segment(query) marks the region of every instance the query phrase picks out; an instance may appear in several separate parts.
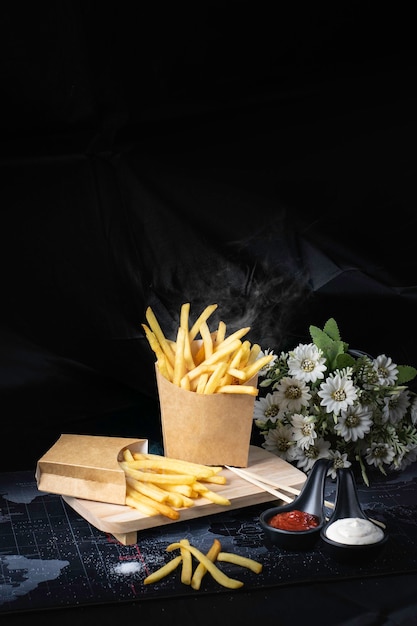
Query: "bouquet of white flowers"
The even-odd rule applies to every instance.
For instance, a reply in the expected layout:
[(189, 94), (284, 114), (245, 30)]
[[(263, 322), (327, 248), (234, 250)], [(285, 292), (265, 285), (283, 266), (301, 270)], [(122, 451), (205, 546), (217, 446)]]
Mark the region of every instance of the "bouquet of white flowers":
[[(350, 467), (355, 461), (359, 463), (364, 482), (369, 485), (367, 466), (374, 466), (386, 475), (387, 471), (400, 470), (417, 459), (417, 394), (404, 385), (417, 375), (415, 367), (397, 365), (383, 353), (375, 359), (365, 353), (349, 350), (348, 344), (342, 341), (336, 321), (331, 317), (322, 330), (314, 325), (309, 327), (312, 343), (298, 345), (295, 349), (276, 356), (261, 373), (259, 387), (272, 389), (264, 397), (259, 396), (255, 403), (254, 422), (264, 438), (263, 447), (297, 466), (308, 474), (316, 460), (320, 458), (333, 459), (329, 474), (335, 479), (337, 467)], [(274, 353), (267, 349), (266, 354)]]

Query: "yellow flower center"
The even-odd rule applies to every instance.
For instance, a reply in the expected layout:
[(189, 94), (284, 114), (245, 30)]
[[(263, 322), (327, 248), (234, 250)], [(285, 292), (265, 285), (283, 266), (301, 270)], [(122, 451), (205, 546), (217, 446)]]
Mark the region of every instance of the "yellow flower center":
[(346, 394), (343, 388), (340, 389), (336, 390), (335, 390), (332, 395), (333, 400), (340, 402), (344, 401), (346, 398)]
[(274, 417), (278, 414), (279, 410), (278, 406), (275, 404), (271, 404), (265, 411), (264, 413), (265, 417), (269, 418), (270, 417)]
[(289, 399), (297, 399), (301, 397), (301, 391), (299, 387), (294, 385), (290, 385), (292, 386), (288, 386), (285, 392), (285, 396)]
[(302, 370), (306, 372), (310, 372), (314, 370), (315, 366), (315, 362), (310, 359), (304, 359), (301, 364), (301, 366)]

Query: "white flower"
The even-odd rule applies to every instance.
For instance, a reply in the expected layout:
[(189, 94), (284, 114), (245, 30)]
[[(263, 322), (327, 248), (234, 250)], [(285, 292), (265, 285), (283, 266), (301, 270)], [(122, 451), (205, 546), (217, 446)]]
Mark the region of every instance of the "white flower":
[(381, 468), (383, 464), (390, 464), (393, 460), (395, 456), (395, 452), (392, 446), (387, 443), (382, 443), (372, 442), (369, 448), (367, 448), (365, 457), (368, 464), (373, 465), (378, 468)]
[(269, 430), (262, 447), (289, 462), (293, 460), (292, 449), (293, 447), (291, 427), (278, 423), (276, 428)]
[(258, 426), (262, 428), (262, 424), (269, 420), (273, 422), (277, 420), (279, 413), (278, 394), (275, 392), (269, 393), (264, 397), (257, 398), (254, 405), (254, 410), (253, 417)]
[(395, 424), (402, 420), (410, 404), (410, 400), (408, 391), (402, 391), (402, 392), (390, 395), (384, 398), (384, 404), (382, 410), (382, 418), (385, 423), (388, 422)]
[(294, 459), (297, 463), (297, 466), (306, 473), (310, 471), (316, 460), (320, 458), (329, 458), (330, 452), (329, 453), (331, 443), (321, 438), (316, 438), (314, 444), (305, 449), (297, 447), (294, 451)]
[(317, 434), (315, 430), (314, 418), (310, 416), (304, 416), (300, 414), (295, 414), (291, 416), (291, 421), (293, 428), (293, 438), (297, 445), (304, 449), (309, 446), (314, 444)]
[(346, 410), (342, 410), (334, 427), (337, 434), (341, 436), (346, 442), (352, 441), (355, 442), (359, 439), (364, 439), (365, 434), (369, 433), (373, 424), (372, 415), (372, 410), (368, 407), (357, 404), (349, 406)]
[(394, 385), (397, 379), (398, 372), (397, 365), (393, 363), (392, 359), (384, 354), (377, 357), (374, 361), (374, 369), (376, 370), (378, 377), (378, 383), (381, 385)]
[(278, 356), (274, 354), (274, 350), (267, 349), (263, 351), (261, 350), (258, 355), (257, 359), (261, 359), (260, 358), (265, 356), (272, 355), (273, 357), (269, 363), (259, 370), (258, 375), (261, 376), (265, 376), (266, 372), (272, 367), (273, 367), (278, 358)]
[(308, 406), (309, 401), (311, 398), (311, 394), (306, 384), (302, 381), (289, 377), (283, 377), (278, 384), (276, 392), (278, 397), (278, 403), (281, 409), (299, 412), (303, 406), (304, 407)]
[(322, 399), (320, 404), (325, 407), (327, 412), (338, 415), (341, 410), (345, 410), (357, 400), (357, 391), (351, 379), (346, 376), (342, 376), (338, 374), (328, 376), (325, 382), (321, 384), (318, 394)]
[(300, 381), (309, 382), (316, 382), (317, 379), (323, 379), (326, 370), (325, 359), (321, 350), (311, 342), (310, 344), (301, 344), (292, 351), (289, 352), (288, 364), (289, 368), (288, 373)]
[(330, 450), (329, 458), (333, 461), (328, 471), (328, 475), (333, 479), (336, 479), (337, 475), (337, 470), (340, 468), (349, 468), (352, 464), (348, 459), (347, 453), (342, 453), (336, 449), (336, 451)]
[(348, 350), (348, 344), (341, 340), (339, 329), (335, 319), (329, 318), (322, 329), (310, 326), (310, 335), (313, 343), (300, 343), (295, 349), (280, 353), (272, 366), (266, 369), (260, 387), (269, 387), (273, 393), (255, 403), (255, 423), (265, 440), (265, 446), (308, 473), (318, 458), (330, 458), (328, 476), (337, 477), (337, 469), (359, 463), (364, 482), (369, 485), (366, 466), (374, 466), (382, 473), (402, 469), (412, 462), (417, 461), (417, 394), (401, 383), (417, 376), (417, 369), (409, 366), (397, 365), (383, 353), (375, 359), (364, 352)]

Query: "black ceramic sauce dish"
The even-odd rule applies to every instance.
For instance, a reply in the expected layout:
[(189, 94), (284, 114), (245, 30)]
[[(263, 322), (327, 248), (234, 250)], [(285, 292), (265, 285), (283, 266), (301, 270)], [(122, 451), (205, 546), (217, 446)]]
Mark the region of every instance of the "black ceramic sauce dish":
[(331, 524), (339, 520), (347, 518), (356, 521), (366, 520), (367, 525), (377, 526), (380, 533), (381, 527), (368, 517), (363, 510), (359, 501), (355, 479), (351, 468), (340, 468), (337, 473), (337, 485), (336, 500), (334, 510), (327, 523), (322, 526), (320, 530), (320, 536), (322, 540), (324, 549), (330, 556), (336, 560), (347, 563), (358, 564), (376, 558), (381, 552), (388, 540), (388, 533), (383, 528), (382, 538), (374, 543), (364, 543), (359, 545), (336, 541), (327, 536), (327, 532)]
[[(314, 464), (307, 479), (304, 484), (299, 494), (291, 503), (283, 505), (272, 507), (264, 511), (260, 516), (259, 521), (267, 539), (274, 544), (286, 550), (300, 551), (312, 549), (320, 537), (320, 533), (326, 522), (323, 506), (324, 500), (324, 487), (329, 461), (326, 459), (318, 459)], [(319, 519), (319, 525), (313, 528), (304, 530), (285, 530), (272, 527), (270, 524), (271, 519), (277, 514), (291, 511), (297, 510), (317, 516)]]

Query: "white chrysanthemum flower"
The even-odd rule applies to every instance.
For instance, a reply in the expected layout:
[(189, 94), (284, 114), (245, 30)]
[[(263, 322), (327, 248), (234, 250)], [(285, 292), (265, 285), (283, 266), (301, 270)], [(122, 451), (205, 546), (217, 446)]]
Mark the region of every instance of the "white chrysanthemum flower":
[(279, 413), (278, 396), (276, 392), (268, 393), (265, 397), (261, 397), (256, 399), (254, 405), (253, 418), (256, 424), (262, 424), (269, 420), (273, 422), (277, 420)]
[(382, 409), (382, 419), (384, 423), (389, 422), (392, 424), (397, 424), (403, 419), (410, 404), (410, 397), (408, 391), (405, 390), (385, 397)]
[(410, 415), (411, 421), (413, 425), (416, 425), (417, 421), (417, 396), (412, 400), (410, 408)]
[(352, 464), (348, 459), (347, 453), (342, 453), (337, 450), (330, 450), (330, 454), (329, 458), (332, 460), (332, 464), (330, 466), (328, 471), (328, 475), (333, 479), (337, 479), (337, 470), (341, 468), (349, 468)]
[(294, 451), (293, 460), (297, 462), (297, 466), (306, 473), (310, 471), (316, 460), (320, 458), (330, 458), (330, 443), (321, 438), (316, 438), (314, 444), (305, 449), (303, 449), (297, 446)]
[(369, 433), (373, 424), (372, 411), (369, 407), (363, 406), (360, 404), (350, 405), (346, 410), (342, 410), (334, 427), (336, 433), (340, 436), (347, 442), (351, 441), (355, 442), (359, 439), (363, 439), (366, 434)]
[(351, 379), (345, 376), (341, 376), (340, 374), (332, 374), (327, 378), (325, 382), (321, 383), (318, 394), (322, 399), (320, 404), (326, 408), (327, 413), (334, 413), (335, 415), (339, 415), (340, 411), (345, 410), (356, 401), (358, 396), (357, 391)]
[(294, 414), (291, 418), (291, 423), (293, 427), (293, 438), (298, 446), (304, 449), (314, 444), (317, 434), (315, 430), (315, 422), (313, 417), (309, 416), (304, 416), (300, 414)]
[(309, 344), (301, 344), (292, 351), (289, 352), (288, 364), (289, 368), (289, 374), (299, 380), (306, 382), (316, 382), (317, 379), (324, 379), (324, 371), (326, 371), (325, 359), (321, 350), (314, 344), (311, 343)]
[(398, 369), (396, 364), (392, 361), (391, 357), (388, 357), (384, 354), (377, 357), (374, 361), (374, 368), (377, 373), (378, 377), (378, 384), (383, 386), (386, 385), (394, 385), (397, 379), (398, 373)]
[(265, 376), (268, 370), (272, 368), (277, 360), (278, 356), (274, 354), (274, 351), (270, 349), (264, 349), (266, 350), (261, 350), (258, 355), (257, 359), (259, 359), (265, 356), (272, 355), (273, 357), (270, 361), (269, 363), (268, 363), (258, 372), (259, 376)]
[(302, 381), (289, 377), (283, 377), (280, 381), (275, 392), (278, 394), (278, 402), (280, 409), (285, 410), (287, 409), (294, 412), (299, 412), (304, 407), (308, 406), (309, 401), (311, 398), (311, 394), (307, 385)]
[(387, 443), (378, 442), (372, 442), (369, 448), (367, 448), (365, 457), (368, 464), (373, 465), (380, 469), (384, 463), (388, 465), (393, 461), (395, 455), (394, 448)]
[(292, 431), (290, 426), (278, 423), (276, 427), (269, 430), (262, 445), (262, 447), (274, 454), (289, 462), (291, 462), (293, 458), (292, 449), (294, 446), (292, 439)]

